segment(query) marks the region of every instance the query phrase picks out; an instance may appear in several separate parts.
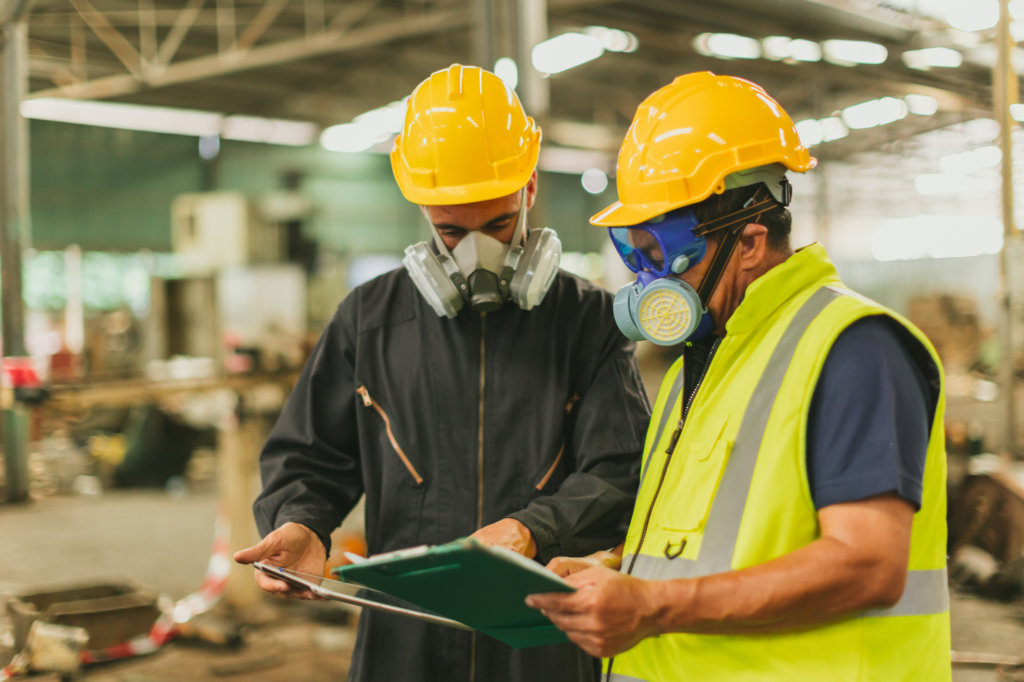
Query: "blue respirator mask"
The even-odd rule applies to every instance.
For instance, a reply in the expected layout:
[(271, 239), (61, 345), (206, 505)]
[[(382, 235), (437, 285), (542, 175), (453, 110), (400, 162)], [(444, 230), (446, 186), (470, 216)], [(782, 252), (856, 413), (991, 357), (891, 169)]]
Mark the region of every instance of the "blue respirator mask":
[[(762, 185), (742, 210), (701, 224), (689, 208), (681, 208), (634, 226), (609, 228), (610, 237), (618, 253), (628, 268), (637, 274), (636, 281), (619, 289), (614, 300), (614, 318), (623, 334), (633, 340), (647, 340), (658, 345), (673, 345), (686, 340), (697, 340), (711, 333), (716, 327), (707, 309), (707, 303), (717, 285), (746, 225), (756, 220), (766, 211), (781, 205)], [(724, 234), (704, 276), (696, 289), (677, 277), (703, 260), (707, 251), (707, 234), (718, 231)]]

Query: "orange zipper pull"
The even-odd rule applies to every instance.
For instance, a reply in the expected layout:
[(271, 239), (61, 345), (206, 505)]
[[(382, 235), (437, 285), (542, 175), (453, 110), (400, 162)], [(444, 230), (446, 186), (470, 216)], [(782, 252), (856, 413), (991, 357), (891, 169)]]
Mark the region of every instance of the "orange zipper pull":
[(365, 407), (373, 407), (373, 402), (365, 386), (361, 386), (357, 388), (357, 392), (362, 398)]

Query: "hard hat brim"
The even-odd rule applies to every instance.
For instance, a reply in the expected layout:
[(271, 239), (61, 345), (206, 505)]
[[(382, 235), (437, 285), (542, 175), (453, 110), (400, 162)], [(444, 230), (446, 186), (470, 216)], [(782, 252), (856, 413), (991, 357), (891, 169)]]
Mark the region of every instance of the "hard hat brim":
[[(620, 201), (615, 202), (590, 218), (589, 222), (593, 225), (603, 227), (620, 227), (636, 225), (673, 210), (689, 205), (693, 205), (705, 200), (714, 192), (712, 188), (705, 193), (690, 200), (670, 202), (670, 201), (651, 203), (624, 204)], [(797, 164), (787, 160), (783, 162), (789, 171), (800, 173), (808, 172), (817, 166), (817, 159), (809, 156), (807, 164)], [(749, 167), (756, 167), (760, 163), (750, 163)], [(725, 180), (723, 176), (715, 185)]]
[[(529, 181), (536, 167), (536, 160), (534, 159), (527, 170), (508, 178), (465, 185), (424, 188), (412, 187), (410, 182), (398, 182), (399, 187), (404, 197), (414, 204), (427, 206), (456, 205), (487, 201), (507, 196), (521, 190)], [(395, 168), (396, 175), (400, 172)]]

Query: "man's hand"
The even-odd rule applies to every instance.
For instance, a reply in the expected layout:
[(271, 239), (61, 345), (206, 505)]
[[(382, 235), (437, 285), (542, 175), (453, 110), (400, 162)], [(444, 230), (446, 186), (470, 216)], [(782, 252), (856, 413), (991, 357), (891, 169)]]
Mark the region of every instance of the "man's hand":
[(539, 609), (576, 644), (589, 654), (596, 657), (608, 657), (629, 650), (643, 639), (660, 634), (657, 625), (658, 600), (653, 593), (659, 583), (645, 581), (602, 567), (594, 567), (569, 576), (566, 581), (578, 590), (573, 593), (555, 593), (531, 595), (526, 600), (527, 605)]
[(615, 570), (620, 568), (624, 543), (620, 545), (611, 551), (599, 551), (585, 557), (557, 557), (549, 562), (545, 568), (564, 578), (568, 576), (594, 567), (601, 566)]
[[(324, 545), (312, 530), (300, 524), (289, 522), (267, 535), (261, 542), (254, 546), (238, 552), (234, 555), (234, 560), (241, 564), (251, 564), (258, 561), (272, 565), (318, 576), (324, 576), (326, 560), (326, 551)], [(255, 568), (254, 574), (257, 582), (263, 590), (269, 593), (289, 598), (313, 600), (319, 599), (309, 591), (296, 588), (283, 581), (277, 580), (260, 570)]]
[(536, 543), (529, 529), (517, 520), (507, 518), (482, 528), (475, 533), (471, 537), (484, 545), (508, 548), (528, 558), (534, 558), (537, 553)]

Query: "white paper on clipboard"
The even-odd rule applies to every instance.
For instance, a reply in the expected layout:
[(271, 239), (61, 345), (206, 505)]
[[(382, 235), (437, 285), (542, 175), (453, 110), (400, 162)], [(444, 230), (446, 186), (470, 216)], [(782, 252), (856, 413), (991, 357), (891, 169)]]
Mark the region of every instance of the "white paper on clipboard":
[(364, 587), (266, 564), (257, 561), (252, 566), (275, 578), (306, 589), (324, 599), (341, 602), (361, 607), (393, 613), (428, 622), (467, 631), (474, 631), (469, 626), (425, 610), (379, 591)]

